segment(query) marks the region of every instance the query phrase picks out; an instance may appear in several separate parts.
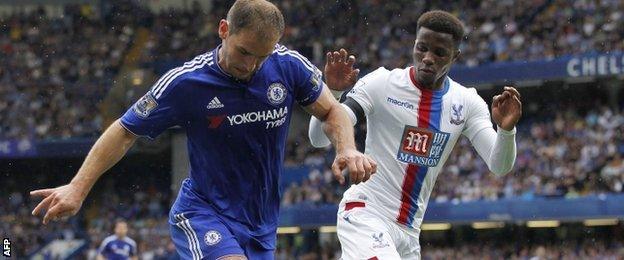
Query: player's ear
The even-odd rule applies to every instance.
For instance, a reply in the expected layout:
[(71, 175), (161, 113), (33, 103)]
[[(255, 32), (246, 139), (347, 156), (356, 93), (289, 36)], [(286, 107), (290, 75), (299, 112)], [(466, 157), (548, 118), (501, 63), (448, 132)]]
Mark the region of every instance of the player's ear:
[(218, 30), (219, 37), (223, 40), (227, 38), (229, 34), (229, 25), (226, 19), (221, 19), (219, 23)]

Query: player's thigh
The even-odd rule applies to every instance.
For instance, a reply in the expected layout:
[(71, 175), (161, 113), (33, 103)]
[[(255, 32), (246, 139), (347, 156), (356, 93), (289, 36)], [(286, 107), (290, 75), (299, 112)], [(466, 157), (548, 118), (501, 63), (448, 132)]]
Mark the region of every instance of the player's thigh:
[(173, 215), (172, 221), (174, 224), (170, 226), (171, 236), (177, 251), (183, 259), (246, 259), (244, 252), (236, 238), (222, 222), (216, 216), (192, 213), (179, 213)]
[(396, 246), (385, 223), (377, 217), (369, 213), (363, 208), (359, 208), (338, 212), (337, 227), (337, 234), (341, 244), (342, 254), (341, 259), (345, 260), (358, 259), (401, 259), (397, 251)]

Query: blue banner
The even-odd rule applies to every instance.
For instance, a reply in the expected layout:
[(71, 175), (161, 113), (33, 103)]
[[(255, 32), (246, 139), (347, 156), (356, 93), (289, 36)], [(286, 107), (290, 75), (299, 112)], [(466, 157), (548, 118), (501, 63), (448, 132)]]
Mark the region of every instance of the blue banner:
[(454, 66), (449, 75), (456, 81), (464, 85), (494, 83), (511, 83), (519, 81), (538, 80), (550, 80), (583, 77), (592, 77), (624, 74), (624, 53), (620, 52), (611, 52), (613, 53), (591, 54), (572, 56), (566, 56), (550, 60), (505, 62), (493, 63), (476, 67)]

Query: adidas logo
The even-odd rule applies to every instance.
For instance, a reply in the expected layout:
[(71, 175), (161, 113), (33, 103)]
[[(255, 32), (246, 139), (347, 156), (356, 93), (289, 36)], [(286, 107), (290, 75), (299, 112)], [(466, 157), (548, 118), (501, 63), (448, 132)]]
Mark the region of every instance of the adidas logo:
[(224, 106), (220, 101), (218, 98), (219, 97), (214, 97), (209, 103), (207, 106), (208, 109), (223, 108)]

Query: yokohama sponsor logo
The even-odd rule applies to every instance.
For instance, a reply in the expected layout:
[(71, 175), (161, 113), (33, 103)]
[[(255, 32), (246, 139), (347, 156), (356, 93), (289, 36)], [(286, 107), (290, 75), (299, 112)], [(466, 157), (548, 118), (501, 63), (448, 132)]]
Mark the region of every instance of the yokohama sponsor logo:
[(288, 113), (288, 107), (281, 107), (283, 108), (261, 111), (257, 111), (234, 115), (228, 116), (227, 117), (231, 125), (238, 125), (257, 122), (269, 121), (284, 118)]

